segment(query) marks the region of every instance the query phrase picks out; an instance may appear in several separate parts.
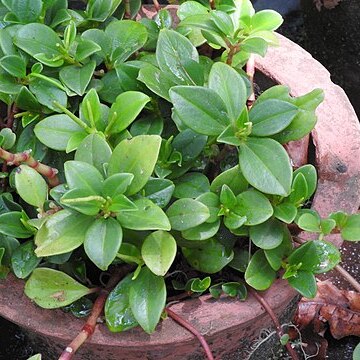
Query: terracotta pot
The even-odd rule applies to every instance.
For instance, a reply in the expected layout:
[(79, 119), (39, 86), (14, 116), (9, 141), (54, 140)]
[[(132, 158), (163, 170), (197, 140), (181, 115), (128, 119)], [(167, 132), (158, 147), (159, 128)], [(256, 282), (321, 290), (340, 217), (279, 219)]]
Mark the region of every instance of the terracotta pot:
[[(316, 162), (319, 173), (319, 185), (312, 205), (324, 216), (332, 211), (341, 209), (354, 213), (360, 206), (360, 126), (352, 107), (342, 89), (332, 83), (328, 71), (300, 47), (280, 35), (280, 47), (270, 49), (265, 58), (256, 58), (256, 68), (277, 83), (288, 85), (293, 95), (301, 95), (317, 87), (325, 90), (325, 101), (318, 109), (318, 122), (311, 136), (316, 149)], [(271, 320), (254, 298), (250, 297), (244, 302), (224, 297), (219, 300), (212, 299), (208, 296), (203, 296), (199, 299), (189, 300), (172, 305), (171, 309), (189, 321), (204, 334), (212, 349), (216, 359), (241, 359), (245, 358), (252, 340), (259, 336), (259, 330), (270, 327)], [(90, 340), (78, 352), (76, 359), (132, 360), (139, 359), (166, 360), (203, 359), (203, 353), (197, 340), (189, 333), (170, 319), (165, 319), (158, 327), (154, 334), (148, 335), (138, 328), (121, 334), (110, 333), (104, 325), (99, 325)], [(4, 281), (0, 282), (0, 315), (45, 339), (47, 348), (46, 359), (56, 359), (63, 349), (79, 332), (83, 324), (83, 320), (78, 320), (59, 310), (43, 310), (32, 303), (23, 293), (24, 282), (10, 276)], [(283, 314), (286, 308), (295, 296), (295, 292), (284, 282), (279, 280), (263, 295), (278, 315)], [(308, 138), (295, 144), (288, 144), (289, 151), (295, 162), (301, 163), (307, 153)], [(334, 237), (334, 242), (340, 246), (339, 238)]]

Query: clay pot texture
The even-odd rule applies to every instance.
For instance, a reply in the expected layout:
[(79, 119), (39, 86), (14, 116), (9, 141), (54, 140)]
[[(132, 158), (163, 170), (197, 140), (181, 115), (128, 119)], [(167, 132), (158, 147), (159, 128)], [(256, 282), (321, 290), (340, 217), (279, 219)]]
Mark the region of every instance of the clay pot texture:
[[(360, 126), (354, 111), (343, 90), (331, 82), (329, 72), (300, 47), (280, 35), (280, 47), (269, 49), (265, 58), (256, 57), (256, 68), (277, 83), (287, 85), (291, 88), (291, 94), (298, 96), (318, 87), (325, 91), (325, 100), (318, 110), (318, 122), (311, 136), (316, 152), (316, 161), (319, 177), (318, 189), (312, 205), (324, 216), (333, 211), (340, 210), (356, 212), (360, 204)], [(206, 295), (196, 299), (188, 300), (171, 305), (171, 309), (190, 322), (204, 334), (212, 349), (217, 360), (244, 358), (251, 342), (259, 336), (259, 331), (271, 325), (271, 320), (255, 299), (250, 296), (245, 302), (225, 297), (215, 300)], [(76, 359), (133, 360), (137, 359), (166, 360), (204, 359), (204, 355), (198, 341), (189, 333), (170, 319), (166, 319), (159, 324), (155, 333), (148, 335), (138, 328), (119, 334), (112, 333), (103, 325), (99, 325), (91, 338), (77, 353)], [(45, 339), (52, 355), (44, 357), (57, 359), (60, 353), (82, 328), (84, 322), (64, 313), (60, 310), (47, 310), (41, 309), (31, 302), (23, 293), (24, 282), (11, 276), (0, 283), (0, 315)], [(278, 280), (263, 295), (278, 315), (282, 314), (296, 294), (284, 281)], [(300, 141), (287, 146), (294, 163), (299, 165), (306, 160), (309, 138)], [(341, 241), (334, 235), (332, 241), (340, 247)]]

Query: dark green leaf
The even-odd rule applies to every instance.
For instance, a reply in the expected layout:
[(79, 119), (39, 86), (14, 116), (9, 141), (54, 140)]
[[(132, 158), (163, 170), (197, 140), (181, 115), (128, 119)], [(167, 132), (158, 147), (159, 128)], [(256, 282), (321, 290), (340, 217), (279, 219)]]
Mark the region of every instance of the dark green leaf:
[(117, 195), (125, 193), (127, 189), (131, 183), (134, 177), (134, 175), (129, 173), (119, 173), (111, 176), (106, 179), (103, 184), (103, 188), (102, 192), (105, 197), (108, 197), (115, 198)]
[(360, 239), (360, 214), (354, 214), (349, 216), (347, 221), (345, 225), (341, 230), (341, 235), (344, 240), (353, 241), (359, 241)]
[(179, 178), (174, 181), (175, 185), (175, 190), (173, 196), (177, 198), (195, 198), (206, 192), (210, 192), (210, 186), (208, 178), (204, 175), (200, 173), (194, 173), (188, 173)]
[(241, 300), (245, 300), (247, 296), (247, 290), (245, 285), (241, 283), (237, 282), (228, 282), (223, 284), (222, 285), (222, 289), (224, 293), (231, 297), (237, 297)]
[(24, 78), (26, 75), (26, 64), (24, 60), (24, 59), (19, 56), (15, 55), (9, 55), (2, 57), (0, 60), (0, 66), (12, 76), (19, 78)]
[(321, 224), (320, 217), (316, 215), (310, 213), (307, 213), (303, 214), (298, 218), (296, 222), (299, 227), (304, 230), (311, 232), (321, 233)]
[(28, 238), (32, 236), (33, 232), (23, 225), (22, 219), (23, 221), (23, 213), (16, 211), (10, 212), (4, 213), (0, 215), (0, 233), (11, 237), (18, 238)]
[(270, 219), (265, 222), (261, 224), (254, 226), (250, 228), (250, 238), (257, 247), (268, 250), (273, 249), (277, 247), (282, 243), (284, 235), (284, 225), (275, 219)]
[(11, 263), (12, 269), (15, 275), (19, 278), (23, 279), (30, 275), (33, 270), (37, 267), (41, 260), (41, 259), (36, 256), (34, 251), (36, 247), (32, 241), (27, 242), (22, 244), (14, 250), (11, 259)]
[(291, 224), (294, 220), (297, 214), (297, 207), (294, 205), (290, 203), (281, 203), (278, 205), (274, 206), (274, 216), (278, 219), (288, 224)]
[(200, 241), (208, 239), (216, 235), (219, 229), (220, 225), (220, 219), (219, 219), (214, 222), (209, 223), (207, 222), (201, 224), (181, 232), (182, 237), (186, 239), (187, 240), (191, 240)]
[(307, 198), (310, 198), (314, 193), (316, 189), (317, 185), (317, 174), (316, 169), (313, 165), (309, 164), (306, 164), (294, 171), (293, 178), (294, 178), (300, 173), (305, 176), (308, 191)]
[(211, 184), (210, 190), (216, 193), (220, 193), (222, 187), (225, 183), (232, 190), (235, 195), (237, 195), (242, 192), (246, 190), (248, 186), (248, 183), (242, 174), (238, 165), (225, 171), (220, 174), (215, 178)]
[(43, 2), (40, 0), (2, 0), (2, 2), (15, 16), (21, 23), (26, 23), (37, 22), (42, 12)]
[(298, 265), (300, 270), (312, 272), (319, 267), (320, 259), (319, 255), (322, 255), (318, 251), (316, 244), (312, 241), (308, 241), (300, 246), (301, 247), (296, 248), (288, 258), (289, 265)]
[(170, 180), (166, 179), (150, 178), (144, 188), (144, 195), (153, 202), (161, 208), (164, 208), (170, 201), (174, 191), (175, 187), (174, 183)]
[(319, 241), (314, 241), (313, 242), (317, 248), (317, 253), (319, 260), (317, 267), (312, 271), (317, 274), (327, 272), (331, 270), (340, 263), (341, 259), (341, 255), (339, 250), (336, 246), (329, 242), (325, 241)]
[(316, 296), (317, 290), (316, 279), (314, 275), (310, 272), (306, 271), (298, 271), (296, 275), (293, 276), (288, 278), (288, 281), (290, 285), (294, 288), (303, 296), (307, 298), (313, 298)]

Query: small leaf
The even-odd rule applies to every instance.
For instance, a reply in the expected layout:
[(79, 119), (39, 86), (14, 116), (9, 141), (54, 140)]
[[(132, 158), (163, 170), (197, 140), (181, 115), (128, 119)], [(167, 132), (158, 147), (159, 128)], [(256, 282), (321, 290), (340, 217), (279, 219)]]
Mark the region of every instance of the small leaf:
[(141, 254), (144, 261), (147, 267), (156, 275), (160, 276), (164, 276), (167, 272), (172, 264), (175, 258), (177, 249), (176, 241), (170, 233), (163, 231), (159, 230), (159, 231), (154, 232), (145, 238), (144, 242), (141, 249)]
[(344, 240), (353, 241), (359, 241), (360, 239), (360, 214), (354, 214), (349, 216), (347, 221), (345, 225), (341, 230), (341, 235)]
[(307, 164), (303, 166), (294, 171), (293, 178), (295, 179), (296, 175), (300, 173), (305, 177), (307, 185), (308, 192), (307, 196), (308, 200), (314, 193), (316, 189), (317, 185), (317, 174), (316, 169), (313, 165), (309, 164)]
[(122, 240), (122, 229), (119, 223), (111, 217), (107, 219), (101, 218), (97, 219), (91, 224), (86, 233), (84, 244), (84, 248), (87, 255), (94, 264), (103, 271), (106, 271), (115, 258), (120, 248)]
[(43, 308), (49, 309), (58, 308), (68, 305), (86, 295), (89, 293), (89, 289), (73, 279), (65, 273), (55, 270), (47, 268), (39, 268), (34, 270), (30, 278), (26, 283), (24, 293), (38, 305)]
[(181, 232), (182, 237), (186, 239), (187, 240), (191, 240), (200, 241), (208, 239), (216, 235), (220, 227), (220, 219), (219, 219), (214, 222), (208, 223), (210, 222), (206, 222)]
[(37, 257), (34, 251), (36, 247), (32, 241), (27, 242), (22, 244), (14, 250), (11, 259), (11, 266), (14, 273), (17, 277), (23, 279), (29, 276), (34, 269), (38, 266), (42, 259)]
[(222, 187), (225, 183), (232, 190), (235, 195), (237, 195), (246, 190), (248, 186), (248, 183), (242, 174), (239, 165), (238, 165), (225, 171), (220, 174), (212, 181), (211, 185), (210, 190), (215, 193), (220, 193)]
[(141, 198), (133, 201), (136, 206), (137, 206), (138, 210), (132, 211), (119, 211), (117, 218), (121, 225), (125, 228), (135, 230), (170, 230), (170, 223), (168, 218), (161, 208), (156, 205), (150, 200), (146, 198)]
[(273, 10), (263, 10), (254, 14), (254, 15), (251, 19), (251, 24), (253, 31), (266, 30), (272, 31), (277, 29), (283, 22), (283, 20), (280, 14)]
[(149, 334), (154, 331), (164, 309), (166, 301), (166, 288), (164, 280), (162, 277), (154, 275), (147, 267), (142, 268), (140, 273), (130, 286), (129, 301), (132, 312), (139, 325)]
[(0, 66), (8, 73), (12, 76), (19, 78), (24, 78), (26, 75), (26, 64), (24, 60), (24, 59), (19, 56), (15, 55), (9, 55), (2, 57), (0, 60)]
[(208, 178), (204, 174), (194, 172), (190, 172), (182, 176), (174, 181), (175, 185), (175, 190), (173, 196), (177, 198), (195, 198), (206, 192), (210, 191), (210, 186)]
[(294, 250), (288, 258), (288, 265), (298, 265), (300, 270), (308, 271), (312, 272), (319, 267), (320, 261), (319, 255), (321, 255), (314, 241), (308, 241), (300, 246)]
[(310, 272), (306, 271), (298, 271), (296, 275), (293, 276), (288, 278), (288, 281), (291, 286), (295, 289), (303, 296), (307, 298), (313, 298), (316, 296), (317, 290), (316, 279), (314, 275)]
[(144, 193), (145, 197), (149, 199), (161, 208), (164, 208), (170, 201), (174, 191), (175, 187), (174, 183), (170, 180), (166, 179), (150, 178), (144, 188)]
[(129, 302), (129, 295), (130, 287), (132, 283), (132, 274), (128, 274), (127, 276), (118, 283), (116, 287), (112, 290), (107, 298), (104, 311), (105, 313), (106, 324), (111, 332), (120, 332), (125, 331), (134, 327), (138, 325), (138, 324), (131, 310)]
[(7, 212), (0, 215), (0, 233), (11, 237), (18, 238), (28, 238), (33, 235), (33, 232), (28, 229), (28, 228), (24, 226), (23, 221), (23, 212), (13, 211), (11, 212)]
[(289, 202), (293, 203), (296, 206), (302, 205), (308, 197), (308, 189), (307, 182), (305, 176), (301, 173), (297, 173), (294, 177), (292, 185), (292, 191), (289, 197)]
[(270, 219), (265, 222), (261, 224), (251, 227), (249, 231), (250, 233), (250, 238), (257, 247), (268, 250), (273, 249), (277, 247), (282, 243), (284, 234), (284, 227), (282, 223), (275, 219)]
[(48, 186), (44, 179), (37, 171), (30, 167), (26, 165), (20, 165), (17, 169), (15, 173), (15, 183), (16, 189), (21, 198), (27, 203), (36, 207), (42, 209), (45, 201), (46, 201), (48, 192)]
[(103, 188), (102, 192), (105, 197), (110, 196), (108, 197), (115, 198), (117, 195), (125, 193), (127, 189), (131, 183), (134, 177), (134, 175), (129, 173), (119, 173), (111, 176), (106, 179), (103, 184)]
[(331, 270), (340, 263), (341, 259), (341, 254), (339, 250), (336, 246), (329, 242), (325, 241), (319, 241), (314, 241), (313, 242), (317, 248), (317, 253), (319, 260), (317, 267), (312, 271), (317, 274), (327, 272)]
[(296, 217), (297, 213), (297, 207), (294, 205), (290, 203), (282, 203), (280, 204), (275, 206), (274, 209), (274, 216), (278, 219), (288, 224), (292, 223)]
[(205, 205), (198, 201), (188, 198), (184, 198), (176, 201), (169, 207), (166, 213), (169, 219), (172, 229), (180, 231), (183, 231), (204, 223), (210, 216), (209, 209)]
[(310, 213), (306, 213), (301, 215), (298, 219), (296, 223), (302, 229), (311, 232), (321, 233), (321, 228), (320, 224), (321, 224), (319, 216)]
[(264, 290), (268, 289), (276, 278), (276, 273), (271, 267), (268, 262), (266, 258), (263, 250), (257, 250), (251, 258), (245, 273), (245, 280), (249, 285), (257, 290)]
[(247, 296), (247, 291), (246, 287), (243, 283), (235, 282), (228, 282), (223, 284), (222, 285), (222, 291), (226, 294), (231, 297), (237, 297), (241, 300), (245, 300)]

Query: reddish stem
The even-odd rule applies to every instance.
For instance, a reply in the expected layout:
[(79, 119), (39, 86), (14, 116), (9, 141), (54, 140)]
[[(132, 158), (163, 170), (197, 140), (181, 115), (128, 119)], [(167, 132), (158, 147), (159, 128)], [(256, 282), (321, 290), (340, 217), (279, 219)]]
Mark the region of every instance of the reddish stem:
[(129, 272), (129, 266), (124, 266), (112, 275), (105, 289), (101, 289), (98, 297), (94, 303), (91, 313), (81, 331), (64, 350), (58, 360), (71, 360), (75, 353), (90, 336), (94, 333), (97, 321), (102, 312), (108, 295), (110, 290)]
[(153, 0), (153, 4), (156, 11), (157, 12), (159, 12), (161, 8), (161, 7), (158, 1), (157, 0)]
[(169, 317), (186, 329), (198, 338), (205, 352), (206, 356), (208, 360), (214, 360), (214, 358), (211, 351), (209, 346), (204, 337), (200, 332), (187, 321), (174, 312), (168, 308), (166, 308), (166, 311)]
[(252, 106), (255, 101), (254, 84), (255, 66), (255, 59), (253, 54), (251, 54), (249, 59), (246, 65), (246, 71), (250, 81), (251, 87), (251, 93), (248, 99), (247, 103), (248, 109), (251, 109)]
[(230, 48), (228, 56), (226, 60), (226, 64), (231, 66), (232, 64), (234, 55), (238, 52), (239, 48), (239, 45), (237, 44), (233, 46), (228, 44), (229, 48)]
[(18, 109), (15, 104), (11, 104), (10, 106), (9, 104), (7, 118), (6, 127), (12, 129), (14, 124), (14, 116), (18, 111)]
[[(248, 287), (249, 292), (250, 292), (261, 305), (269, 315), (275, 326), (276, 331), (280, 339), (284, 334), (281, 325), (276, 315), (272, 309), (267, 301), (256, 291), (250, 287)], [(288, 341), (285, 346), (289, 354), (293, 360), (299, 360), (298, 356), (296, 352), (291, 346), (291, 345)]]
[(4, 160), (7, 165), (19, 165), (23, 163), (31, 167), (41, 174), (47, 178), (50, 186), (54, 187), (60, 184), (59, 179), (57, 175), (58, 174), (58, 170), (41, 163), (33, 158), (28, 152), (16, 153), (16, 154), (8, 152), (0, 147), (0, 159)]

